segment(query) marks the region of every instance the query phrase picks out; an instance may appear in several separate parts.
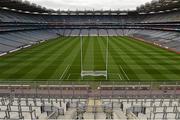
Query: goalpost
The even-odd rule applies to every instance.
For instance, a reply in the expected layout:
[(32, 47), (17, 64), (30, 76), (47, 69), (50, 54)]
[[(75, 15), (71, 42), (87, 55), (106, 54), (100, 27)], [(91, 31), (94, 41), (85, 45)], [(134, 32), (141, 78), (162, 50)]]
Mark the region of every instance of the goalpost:
[(106, 78), (107, 81), (108, 77), (108, 63), (109, 49), (109, 38), (108, 36), (106, 42), (107, 46), (106, 44), (106, 51), (105, 49), (106, 55), (105, 60), (106, 58), (105, 63), (105, 67), (106, 65), (105, 70), (85, 70), (84, 67), (83, 62), (84, 64), (83, 59), (83, 37), (81, 34), (80, 38), (81, 46), (81, 78), (83, 81), (84, 77), (92, 76), (93, 77), (98, 77), (102, 76)]

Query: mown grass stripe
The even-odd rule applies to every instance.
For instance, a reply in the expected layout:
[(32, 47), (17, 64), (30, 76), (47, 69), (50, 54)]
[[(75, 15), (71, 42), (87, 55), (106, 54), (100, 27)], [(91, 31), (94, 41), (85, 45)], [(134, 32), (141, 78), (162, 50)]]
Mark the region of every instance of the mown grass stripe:
[[(113, 54), (113, 59), (115, 60), (116, 64), (122, 67), (124, 71), (127, 75), (129, 79), (134, 81), (139, 80), (138, 76), (136, 74), (133, 70), (133, 68), (129, 67), (128, 62), (125, 60), (124, 59), (122, 54), (121, 53), (121, 52), (125, 53), (127, 52), (125, 51), (130, 49), (127, 48), (128, 44), (125, 44), (124, 41), (119, 40), (114, 38), (113, 36), (111, 39), (111, 41), (112, 41), (109, 46), (110, 46), (111, 50), (110, 48), (110, 54), (111, 52), (115, 54), (114, 56)], [(119, 48), (121, 51), (120, 53), (119, 50), (117, 53), (116, 49), (114, 51), (114, 48)], [(120, 56), (118, 60), (114, 57), (116, 56)], [(122, 73), (123, 72), (121, 68), (119, 68), (119, 71)], [(112, 46), (114, 47), (111, 47)], [(130, 73), (132, 74), (129, 74)]]
[[(15, 79), (22, 80), (56, 80), (63, 72), (68, 65), (69, 68), (63, 78), (66, 79), (62, 82), (68, 82), (75, 81), (79, 82), (92, 81), (106, 81), (104, 77), (88, 77), (82, 81), (80, 76), (81, 68), (80, 60), (81, 56), (80, 45), (80, 37), (62, 37), (61, 40), (57, 39), (47, 42), (41, 44), (21, 51), (16, 52), (0, 58), (0, 79), (2, 78), (7, 81), (8, 79), (15, 80)], [(111, 75), (110, 74), (107, 82), (118, 81), (133, 81), (131, 82), (138, 81), (161, 81), (180, 80), (180, 56), (176, 54), (143, 42), (132, 39), (134, 38), (124, 37), (109, 37), (109, 58), (108, 71)], [(106, 38), (108, 37), (95, 37), (87, 36), (89, 37), (84, 37), (83, 54), (85, 69), (90, 70), (104, 69), (105, 62), (105, 58)]]
[(101, 42), (102, 44), (102, 39), (99, 37), (95, 37), (94, 41), (95, 39), (94, 46), (94, 66), (95, 64), (94, 69), (97, 70), (106, 70), (106, 62), (105, 64), (106, 59), (106, 55), (105, 52), (106, 54), (106, 49), (102, 47), (99, 46), (102, 46)]
[[(43, 53), (42, 55), (40, 51), (38, 54), (30, 56), (36, 58), (32, 61), (28, 61), (27, 63), (26, 59), (24, 62), (20, 63), (19, 62), (20, 66), (17, 67), (19, 68), (11, 68), (11, 71), (14, 71), (14, 73), (9, 75), (8, 77), (7, 75), (7, 79), (19, 79), (23, 78), (26, 74), (32, 70), (36, 70), (36, 66), (37, 68), (39, 64), (40, 63), (52, 56), (54, 52), (58, 50), (57, 49), (62, 47), (63, 46), (67, 45), (69, 42), (67, 38), (67, 40), (65, 39), (62, 43), (62, 44), (57, 44), (55, 41), (54, 46), (50, 47), (48, 50), (42, 51)], [(29, 78), (33, 78), (33, 75), (29, 75), (28, 79)], [(34, 66), (31, 65), (36, 64), (38, 63), (38, 65)], [(46, 53), (50, 55), (48, 57), (46, 54)], [(59, 42), (61, 43), (60, 41)]]
[[(47, 47), (49, 49), (50, 49), (54, 47), (54, 45), (55, 45), (59, 42), (61, 42), (58, 39), (54, 40), (53, 40), (50, 42), (39, 44), (41, 45), (33, 46), (32, 48), (28, 48), (21, 51), (18, 51), (14, 53), (10, 54), (6, 56), (0, 57), (1, 65), (2, 68), (5, 68), (3, 69), (0, 69), (0, 74), (1, 74), (13, 68), (15, 68), (19, 67), (19, 64), (24, 63), (22, 62), (29, 60), (27, 59), (35, 58), (38, 54), (39, 56), (39, 52), (36, 52), (36, 50), (41, 51), (42, 53), (46, 52)], [(62, 41), (63, 43), (63, 40)]]
[[(145, 61), (144, 60), (145, 59), (141, 59), (142, 62), (143, 60), (145, 64), (146, 62), (147, 66), (147, 67), (143, 69), (148, 73), (149, 73), (149, 76), (150, 74), (152, 78), (155, 79), (160, 80), (158, 79), (163, 80), (167, 80), (168, 78), (161, 73), (157, 68), (152, 66), (152, 64), (151, 64), (147, 61), (151, 61), (155, 63), (157, 62), (151, 57), (150, 57), (145, 54), (144, 53), (144, 52), (146, 48), (143, 46), (147, 46), (146, 45), (138, 46), (137, 48), (136, 44), (135, 46), (131, 40), (130, 42), (128, 38), (126, 38), (125, 41), (127, 44), (128, 42), (132, 49), (133, 48), (137, 50), (143, 54), (141, 55), (148, 56), (146, 57), (150, 59)], [(123, 37), (122, 39), (124, 39)], [(147, 68), (149, 69), (146, 69)]]
[[(74, 49), (73, 48), (77, 48), (74, 46), (77, 46), (78, 40), (77, 42), (77, 38), (73, 39), (75, 40), (69, 40), (69, 41), (68, 45), (63, 46), (63, 50), (61, 49), (60, 49), (54, 52), (60, 54), (58, 55), (52, 55), (50, 59), (52, 60), (48, 63), (46, 63), (46, 65), (35, 78), (37, 79), (41, 79), (45, 78), (46, 79), (50, 79), (51, 77), (54, 73), (58, 67), (59, 66), (63, 65), (64, 61), (67, 57), (71, 55), (72, 57), (71, 53)], [(58, 74), (61, 74), (62, 73), (63, 67), (62, 67)], [(66, 61), (65, 61), (67, 65), (70, 65), (70, 63), (69, 63)], [(54, 78), (58, 80), (58, 76), (57, 78)], [(72, 49), (70, 49), (68, 48), (72, 48)]]

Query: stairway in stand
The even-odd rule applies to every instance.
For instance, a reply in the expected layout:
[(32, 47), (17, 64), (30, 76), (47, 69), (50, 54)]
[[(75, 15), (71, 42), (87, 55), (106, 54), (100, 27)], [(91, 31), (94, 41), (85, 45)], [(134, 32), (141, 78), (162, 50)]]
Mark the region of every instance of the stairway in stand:
[(86, 108), (86, 113), (84, 113), (84, 118), (85, 120), (94, 119), (98, 119), (105, 120), (105, 113), (103, 111), (102, 105), (102, 101), (98, 99), (92, 99), (92, 98), (88, 100), (87, 109)]

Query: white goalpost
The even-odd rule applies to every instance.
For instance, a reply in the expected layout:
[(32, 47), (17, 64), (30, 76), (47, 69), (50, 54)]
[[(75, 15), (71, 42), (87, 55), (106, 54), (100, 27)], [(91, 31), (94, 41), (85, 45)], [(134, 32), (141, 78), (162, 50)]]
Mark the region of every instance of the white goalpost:
[(105, 70), (85, 70), (84, 67), (83, 63), (84, 65), (83, 58), (83, 36), (80, 36), (81, 48), (81, 78), (83, 81), (84, 77), (92, 76), (93, 77), (98, 77), (102, 76), (106, 78), (107, 81), (108, 77), (108, 63), (109, 49), (109, 40), (108, 36), (107, 38), (106, 45), (107, 43), (106, 47), (106, 52), (105, 50), (106, 54), (105, 60), (106, 58), (105, 63), (105, 67), (106, 65)]

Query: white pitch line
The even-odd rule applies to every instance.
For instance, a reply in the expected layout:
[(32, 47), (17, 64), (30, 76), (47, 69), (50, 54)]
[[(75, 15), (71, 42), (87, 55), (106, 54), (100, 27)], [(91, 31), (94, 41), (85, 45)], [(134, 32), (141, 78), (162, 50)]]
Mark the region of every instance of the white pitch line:
[(118, 74), (118, 75), (121, 81), (122, 80), (123, 80), (120, 74)]
[(68, 65), (59, 79), (60, 80), (61, 80), (68, 69), (69, 69), (70, 65)]
[(126, 73), (125, 72), (121, 65), (120, 66), (120, 67), (123, 72), (128, 80), (130, 80)]
[(69, 74), (66, 80), (69, 80), (71, 74)]

